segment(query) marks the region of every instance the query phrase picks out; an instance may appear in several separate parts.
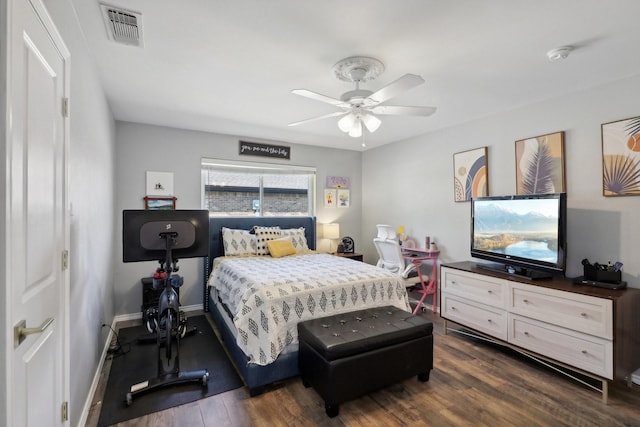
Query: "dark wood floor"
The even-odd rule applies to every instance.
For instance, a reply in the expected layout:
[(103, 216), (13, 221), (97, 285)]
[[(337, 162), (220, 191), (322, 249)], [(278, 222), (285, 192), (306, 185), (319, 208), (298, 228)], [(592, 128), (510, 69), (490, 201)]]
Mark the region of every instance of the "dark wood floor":
[[(185, 405), (118, 424), (117, 427), (134, 426), (217, 426), (494, 426), (640, 426), (640, 387), (627, 388), (624, 384), (610, 384), (608, 405), (603, 404), (599, 393), (536, 363), (523, 358), (510, 351), (453, 333), (444, 334), (442, 320), (431, 312), (423, 315), (434, 322), (434, 367), (428, 383), (421, 383), (414, 378), (341, 405), (339, 417), (331, 419), (325, 415), (323, 402), (313, 390), (304, 388), (299, 378), (294, 378), (273, 386), (264, 394), (251, 398), (244, 387)], [(95, 427), (99, 413), (101, 396), (96, 396), (86, 427)], [(96, 394), (100, 395), (103, 387), (101, 383)]]

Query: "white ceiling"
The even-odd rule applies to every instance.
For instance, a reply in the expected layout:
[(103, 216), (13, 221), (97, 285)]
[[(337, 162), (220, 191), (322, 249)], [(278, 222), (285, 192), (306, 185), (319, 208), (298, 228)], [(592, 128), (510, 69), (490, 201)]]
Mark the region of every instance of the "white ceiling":
[[(374, 56), (386, 65), (383, 75), (361, 87), (374, 91), (407, 73), (422, 75), (426, 83), (386, 102), (392, 105), (438, 106), (438, 111), (428, 118), (383, 116), (380, 130), (366, 136), (367, 148), (374, 147), (609, 82), (640, 74), (639, 35), (640, 0), (323, 0), (107, 0), (103, 2), (142, 14), (144, 47), (132, 47), (109, 41), (98, 0), (72, 0), (114, 115), (119, 120), (230, 134), (251, 138), (361, 150), (361, 143), (338, 130), (336, 117), (295, 127), (286, 124), (335, 111), (336, 107), (291, 94), (291, 90), (303, 88), (336, 98), (354, 86), (333, 77), (332, 66), (342, 58), (357, 55)], [(565, 61), (549, 62), (545, 52), (562, 45), (571, 45), (576, 48)]]

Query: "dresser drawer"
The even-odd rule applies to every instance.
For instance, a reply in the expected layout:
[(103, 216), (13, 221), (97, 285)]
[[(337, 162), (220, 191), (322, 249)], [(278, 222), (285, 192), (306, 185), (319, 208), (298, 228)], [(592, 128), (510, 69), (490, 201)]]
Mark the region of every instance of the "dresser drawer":
[(440, 285), (442, 294), (447, 293), (453, 295), (462, 296), (467, 299), (484, 304), (503, 309), (505, 308), (508, 287), (506, 281), (501, 279), (491, 278), (482, 276), (444, 267), (442, 267)]
[(612, 341), (577, 332), (513, 314), (509, 314), (509, 337), (508, 342), (539, 354), (609, 379), (613, 379), (613, 345)]
[(611, 300), (534, 286), (519, 284), (511, 284), (509, 312), (538, 319), (566, 328), (608, 339), (613, 339), (613, 309)]
[(502, 340), (507, 340), (507, 316), (505, 311), (491, 307), (482, 305), (447, 294), (442, 294), (441, 301), (441, 316), (444, 318), (471, 328)]

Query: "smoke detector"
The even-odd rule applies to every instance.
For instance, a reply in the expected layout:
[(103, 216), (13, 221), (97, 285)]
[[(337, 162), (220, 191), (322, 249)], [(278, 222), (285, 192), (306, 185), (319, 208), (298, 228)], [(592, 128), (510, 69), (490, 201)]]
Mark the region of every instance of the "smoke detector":
[(556, 48), (549, 51), (547, 53), (548, 60), (552, 62), (560, 60), (566, 59), (570, 53), (573, 49), (573, 47), (571, 46), (563, 46)]
[(142, 15), (139, 13), (108, 5), (100, 4), (109, 38), (114, 41), (123, 44), (131, 46), (143, 46), (142, 29)]

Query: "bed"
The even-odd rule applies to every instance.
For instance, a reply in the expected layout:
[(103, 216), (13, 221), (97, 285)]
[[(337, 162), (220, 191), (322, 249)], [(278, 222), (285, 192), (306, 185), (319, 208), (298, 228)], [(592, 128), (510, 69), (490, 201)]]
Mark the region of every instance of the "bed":
[(260, 394), (267, 385), (299, 374), (296, 325), (300, 321), (374, 306), (393, 305), (410, 312), (405, 285), (397, 276), (367, 264), (326, 254), (311, 253), (305, 251), (280, 258), (268, 256), (225, 256), (222, 233), (223, 228), (234, 230), (249, 230), (255, 227), (279, 227), (283, 230), (302, 229), (309, 249), (315, 249), (316, 217), (211, 217), (210, 222), (210, 255), (205, 262), (204, 307), (212, 316), (217, 325), (224, 343), (252, 396)]

